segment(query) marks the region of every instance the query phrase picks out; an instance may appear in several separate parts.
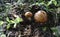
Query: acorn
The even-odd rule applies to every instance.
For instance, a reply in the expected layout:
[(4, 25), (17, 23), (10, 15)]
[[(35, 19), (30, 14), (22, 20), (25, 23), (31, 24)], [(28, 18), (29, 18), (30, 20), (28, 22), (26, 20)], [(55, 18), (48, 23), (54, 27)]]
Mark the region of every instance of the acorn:
[(45, 23), (47, 20), (47, 13), (45, 11), (41, 10), (37, 12), (34, 14), (34, 20), (37, 22), (41, 23)]

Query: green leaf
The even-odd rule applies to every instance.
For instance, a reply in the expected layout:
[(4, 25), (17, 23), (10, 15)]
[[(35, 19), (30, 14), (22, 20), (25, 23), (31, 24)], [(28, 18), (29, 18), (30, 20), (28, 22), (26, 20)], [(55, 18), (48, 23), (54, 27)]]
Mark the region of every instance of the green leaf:
[(8, 24), (7, 27), (8, 30), (10, 28), (10, 24)]
[(10, 23), (11, 24), (15, 23), (14, 20), (10, 20), (9, 24)]
[(15, 29), (17, 24), (15, 22), (14, 27)]
[(24, 20), (22, 18), (18, 17), (13, 21), (16, 23), (22, 22)]
[(59, 33), (57, 27), (54, 27), (50, 29), (54, 32), (52, 33), (56, 33), (54, 35), (57, 37), (59, 37)]
[(52, 27), (54, 28), (51, 28), (53, 32), (56, 32), (57, 31), (56, 27)]
[(0, 37), (6, 37), (5, 33), (4, 35), (3, 33)]
[(54, 1), (56, 0), (52, 0), (50, 1)]
[(51, 1), (50, 2), (49, 1), (47, 5), (48, 7), (51, 3), (52, 5), (52, 1)]
[(43, 31), (46, 31), (46, 27), (43, 27)]
[(3, 25), (4, 22), (2, 21), (0, 21), (0, 26)]
[(9, 22), (10, 22), (9, 18), (7, 16), (6, 20)]
[(57, 1), (53, 1), (54, 5), (56, 6), (57, 5)]

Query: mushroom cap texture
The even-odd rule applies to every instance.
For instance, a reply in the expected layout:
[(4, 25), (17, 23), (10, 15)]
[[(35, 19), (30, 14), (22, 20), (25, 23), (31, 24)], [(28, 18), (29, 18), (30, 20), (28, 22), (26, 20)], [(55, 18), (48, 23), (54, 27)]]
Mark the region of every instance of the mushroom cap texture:
[(30, 18), (28, 17), (32, 17), (33, 14), (30, 12), (26, 12), (25, 15), (25, 17)]
[(47, 13), (45, 11), (41, 10), (37, 12), (36, 12), (34, 16), (35, 21), (38, 22), (43, 23), (47, 21)]

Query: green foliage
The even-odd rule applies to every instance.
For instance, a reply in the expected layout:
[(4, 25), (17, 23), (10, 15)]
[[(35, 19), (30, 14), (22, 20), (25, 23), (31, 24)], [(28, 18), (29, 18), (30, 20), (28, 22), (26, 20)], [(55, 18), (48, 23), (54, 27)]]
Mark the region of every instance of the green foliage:
[(2, 21), (0, 21), (0, 26), (3, 25), (4, 22)]
[(6, 37), (5, 33), (4, 35), (3, 33), (0, 37)]
[[(50, 6), (51, 4), (54, 4), (54, 6), (59, 8), (60, 7), (60, 0), (50, 0), (50, 1), (47, 0), (47, 1), (46, 0), (37, 0), (37, 3), (36, 0), (30, 0), (27, 3), (31, 4), (28, 6), (31, 7), (32, 5), (39, 5), (40, 6), (40, 5), (43, 5), (46, 6), (46, 9), (47, 11), (52, 11), (53, 12), (57, 10), (57, 8), (50, 8)], [(6, 4), (4, 4), (4, 6), (2, 7), (2, 6), (0, 6), (0, 14), (4, 12), (5, 16), (7, 16), (7, 14), (9, 14), (11, 12), (11, 9), (12, 9), (12, 4), (11, 3), (6, 3)], [(7, 29), (9, 29), (10, 28), (10, 25), (14, 24), (14, 27), (16, 27), (17, 23), (22, 22), (23, 20), (22, 18), (18, 17), (15, 19), (14, 20), (10, 20), (9, 17), (7, 17), (5, 22), (7, 22)], [(20, 5), (21, 8), (21, 10), (23, 7), (24, 6), (24, 3), (26, 3), (26, 2), (24, 2), (24, 0), (17, 0), (16, 5)], [(53, 32), (57, 33), (55, 34), (57, 37), (59, 37), (59, 33), (56, 27), (51, 28)], [(0, 22), (0, 26), (2, 26), (4, 24), (4, 21), (1, 20)], [(46, 30), (46, 27), (43, 28), (43, 31), (45, 31)], [(3, 19), (1, 15), (0, 19)], [(58, 16), (60, 16), (60, 14)], [(3, 17), (5, 17), (3, 16)], [(24, 3), (23, 2), (24, 2)]]
[(60, 26), (55, 26), (57, 27), (53, 27), (50, 29), (54, 32), (53, 33), (56, 37), (60, 37)]
[(16, 27), (17, 23), (22, 22), (24, 20), (22, 18), (18, 17), (17, 18), (13, 20), (9, 20), (8, 16), (6, 19), (8, 24), (7, 27), (7, 29), (9, 29), (11, 24), (14, 24), (14, 27)]
[(56, 6), (57, 5), (57, 1), (56, 0), (52, 0), (48, 2), (47, 5), (48, 7), (50, 4), (54, 4)]
[(23, 20), (23, 19), (18, 17), (13, 21), (16, 23), (22, 22)]

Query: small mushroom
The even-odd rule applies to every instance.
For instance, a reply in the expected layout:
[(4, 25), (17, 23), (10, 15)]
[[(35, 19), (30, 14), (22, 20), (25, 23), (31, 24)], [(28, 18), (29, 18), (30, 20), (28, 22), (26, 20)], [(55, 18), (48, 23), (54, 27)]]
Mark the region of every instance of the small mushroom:
[(30, 12), (27, 12), (24, 14), (27, 19), (31, 20), (31, 17), (34, 15)]
[(45, 11), (41, 10), (39, 11), (34, 14), (34, 18), (36, 22), (43, 23), (47, 21), (47, 13)]
[(25, 15), (25, 17), (30, 18), (28, 17), (32, 17), (32, 13), (30, 12), (26, 12)]

